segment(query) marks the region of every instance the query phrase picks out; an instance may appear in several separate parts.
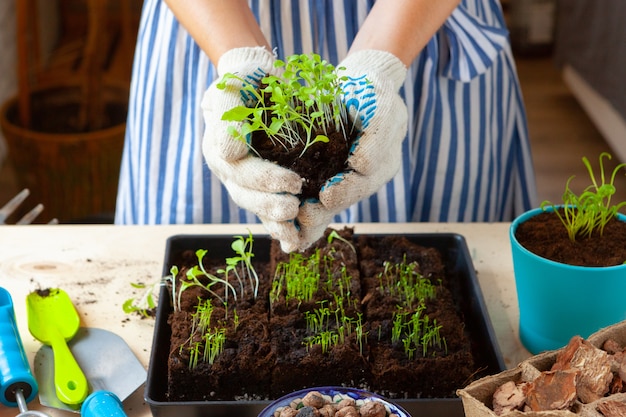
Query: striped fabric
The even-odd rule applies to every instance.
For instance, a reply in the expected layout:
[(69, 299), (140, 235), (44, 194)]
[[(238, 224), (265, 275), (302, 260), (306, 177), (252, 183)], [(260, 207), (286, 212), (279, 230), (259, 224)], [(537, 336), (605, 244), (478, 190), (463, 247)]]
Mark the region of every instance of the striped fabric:
[[(337, 222), (478, 221), (506, 221), (535, 205), (535, 187), (523, 102), (498, 0), (464, 0), (411, 66), (402, 90), (409, 112), (409, 132), (403, 146), (402, 167), (396, 177), (373, 196), (353, 206), (336, 217)], [(134, 63), (125, 147), (123, 156), (115, 223), (120, 224), (216, 223), (258, 222), (254, 215), (239, 208), (231, 201), (225, 189), (206, 167), (201, 150), (203, 124), (200, 102), (203, 92), (215, 78), (215, 69), (161, 0), (145, 0)], [(281, 57), (300, 52), (317, 52), (331, 62), (338, 63), (347, 53), (348, 47), (372, 5), (373, 0), (250, 0), (250, 5), (266, 35)]]

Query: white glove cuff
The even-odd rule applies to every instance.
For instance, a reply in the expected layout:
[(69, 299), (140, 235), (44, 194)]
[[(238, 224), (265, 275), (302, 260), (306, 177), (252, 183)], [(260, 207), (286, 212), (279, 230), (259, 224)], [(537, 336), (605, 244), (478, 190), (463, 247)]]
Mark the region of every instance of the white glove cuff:
[(370, 76), (377, 73), (381, 74), (392, 83), (393, 88), (398, 91), (404, 82), (407, 74), (407, 68), (402, 61), (393, 54), (389, 52), (380, 50), (361, 50), (350, 54), (343, 60), (339, 66), (347, 67), (345, 68), (352, 72), (359, 71)]
[(241, 72), (242, 70), (251, 72), (259, 68), (266, 73), (271, 73), (275, 59), (274, 54), (261, 46), (259, 47), (248, 47), (234, 48), (224, 53), (220, 58), (217, 66), (218, 74), (221, 76), (227, 73)]

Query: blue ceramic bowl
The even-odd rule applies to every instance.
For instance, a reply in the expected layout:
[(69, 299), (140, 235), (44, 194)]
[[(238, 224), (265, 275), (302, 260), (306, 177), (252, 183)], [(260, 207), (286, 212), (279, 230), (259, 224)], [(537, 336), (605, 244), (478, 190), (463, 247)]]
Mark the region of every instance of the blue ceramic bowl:
[(324, 387), (314, 387), (301, 390), (288, 394), (272, 402), (260, 413), (258, 417), (272, 417), (277, 408), (288, 406), (295, 400), (303, 398), (308, 393), (312, 391), (317, 391), (323, 395), (327, 395), (333, 398), (336, 396), (349, 397), (355, 400), (374, 401), (382, 403), (386, 408), (389, 414), (393, 413), (400, 417), (411, 417), (409, 413), (401, 407), (391, 402), (380, 395), (367, 391), (358, 389), (335, 386), (326, 386)]

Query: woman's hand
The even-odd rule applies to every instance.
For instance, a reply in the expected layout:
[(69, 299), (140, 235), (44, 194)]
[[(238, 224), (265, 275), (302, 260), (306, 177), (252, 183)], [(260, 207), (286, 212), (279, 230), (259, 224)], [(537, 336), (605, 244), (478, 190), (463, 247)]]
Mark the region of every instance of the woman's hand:
[[(302, 180), (295, 172), (281, 167), (251, 154), (247, 144), (234, 138), (227, 130), (234, 122), (223, 121), (222, 116), (224, 112), (242, 104), (246, 98), (242, 93), (240, 80), (229, 79), (224, 89), (217, 88), (219, 78), (207, 89), (202, 102), (202, 107), (206, 126), (203, 142), (203, 154), (210, 169), (223, 183), (234, 202), (243, 208), (256, 214), (269, 230), (280, 229), (280, 225), (274, 224), (293, 220), (297, 215), (300, 202), (296, 195), (301, 192)], [(273, 54), (263, 47), (245, 47), (233, 49), (223, 54), (218, 62), (218, 73), (220, 77), (227, 73), (235, 74), (251, 83), (259, 83), (262, 77), (274, 71), (273, 65), (275, 58)]]
[(356, 126), (360, 133), (348, 159), (348, 169), (329, 180), (322, 188), (319, 195), (319, 201), (305, 201), (300, 208), (294, 227), (297, 228), (297, 234), (288, 230), (279, 231), (275, 233), (284, 251), (303, 250), (321, 237), (334, 216), (357, 202), (375, 193), (397, 173), (401, 162), (402, 143), (407, 131), (407, 110), (399, 91), (408, 70), (399, 59), (389, 52), (370, 50), (363, 50), (351, 54), (337, 66), (340, 75), (349, 77), (343, 84), (344, 96), (343, 100)]

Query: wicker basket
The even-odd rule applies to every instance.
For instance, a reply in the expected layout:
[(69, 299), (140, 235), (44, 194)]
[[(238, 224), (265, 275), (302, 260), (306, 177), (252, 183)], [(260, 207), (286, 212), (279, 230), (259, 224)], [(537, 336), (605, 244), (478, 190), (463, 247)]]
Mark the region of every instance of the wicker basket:
[[(39, 42), (42, 28), (40, 4), (35, 0), (21, 0), (16, 3), (18, 84), (17, 95), (5, 102), (0, 110), (0, 125), (8, 146), (8, 162), (12, 165), (19, 188), (30, 188), (33, 200), (43, 203), (46, 208), (45, 214), (56, 218), (61, 222), (110, 222), (114, 212), (126, 123), (132, 50), (137, 26), (133, 22), (138, 2), (122, 0), (77, 0), (70, 13), (79, 12), (85, 28), (62, 42), (49, 54), (44, 53)], [(58, 4), (60, 28), (68, 9)]]
[[(0, 126), (8, 144), (8, 161), (13, 167), (19, 188), (30, 188), (33, 200), (43, 203), (49, 216), (55, 217), (61, 222), (95, 221), (90, 219), (110, 218), (114, 210), (124, 138), (128, 91), (124, 88), (108, 87), (104, 88), (106, 123), (102, 129), (84, 132), (72, 132), (71, 123), (77, 116), (70, 113), (78, 107), (80, 92), (79, 87), (61, 86), (36, 90), (31, 94), (32, 110), (32, 123), (30, 128), (23, 128), (18, 121), (17, 96), (5, 102), (0, 112)], [(53, 134), (45, 131), (48, 124), (58, 124)]]

